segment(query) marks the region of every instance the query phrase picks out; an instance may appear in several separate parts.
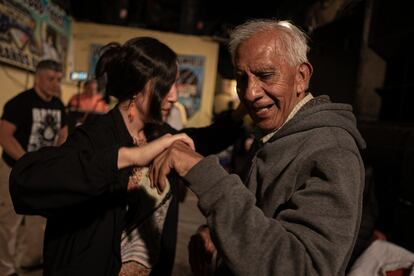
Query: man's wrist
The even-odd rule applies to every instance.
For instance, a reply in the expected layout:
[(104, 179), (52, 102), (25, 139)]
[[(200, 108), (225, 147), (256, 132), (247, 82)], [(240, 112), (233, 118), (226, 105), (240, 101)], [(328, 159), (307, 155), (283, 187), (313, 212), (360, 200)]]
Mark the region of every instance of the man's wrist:
[(185, 168), (183, 168), (179, 171), (177, 171), (181, 177), (185, 177), (191, 170), (191, 169), (199, 163), (203, 158), (201, 155), (197, 155), (199, 156), (194, 156), (191, 160), (187, 162), (186, 166), (182, 166)]

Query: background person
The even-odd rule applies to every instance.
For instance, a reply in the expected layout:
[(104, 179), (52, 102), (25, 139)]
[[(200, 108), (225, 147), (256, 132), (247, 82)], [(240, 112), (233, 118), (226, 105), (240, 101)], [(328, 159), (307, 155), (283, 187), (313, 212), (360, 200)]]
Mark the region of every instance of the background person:
[[(46, 146), (53, 146), (62, 144), (65, 140), (68, 132), (66, 124), (66, 118), (64, 106), (60, 99), (55, 96), (59, 94), (61, 88), (62, 68), (60, 64), (52, 60), (43, 60), (37, 64), (34, 83), (34, 87), (15, 96), (5, 104), (0, 124), (0, 141), (3, 151), (0, 163), (0, 201), (1, 205), (0, 218), (0, 261), (0, 275), (7, 275), (15, 272), (14, 263), (26, 267), (34, 266), (41, 264), (44, 223), (44, 218), (18, 215), (14, 212), (9, 193), (9, 178), (10, 170), (25, 153), (35, 151)], [(17, 253), (16, 248), (17, 244), (21, 245)]]
[(109, 109), (107, 104), (98, 90), (98, 85), (96, 80), (92, 79), (93, 80), (88, 80), (84, 82), (83, 87), (83, 93), (73, 95), (69, 101), (69, 106), (78, 110), (86, 112), (93, 112), (106, 113)]

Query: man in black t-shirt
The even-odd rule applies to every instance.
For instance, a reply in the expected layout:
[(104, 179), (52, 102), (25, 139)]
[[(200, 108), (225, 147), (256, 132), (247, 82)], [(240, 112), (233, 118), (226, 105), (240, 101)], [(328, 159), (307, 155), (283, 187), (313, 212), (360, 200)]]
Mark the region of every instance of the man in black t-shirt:
[[(25, 217), (15, 214), (9, 194), (8, 180), (10, 171), (16, 161), (23, 156), (26, 152), (35, 151), (43, 147), (60, 145), (65, 141), (68, 134), (64, 105), (60, 99), (56, 97), (60, 92), (61, 87), (62, 69), (60, 64), (52, 60), (44, 60), (39, 62), (36, 68), (34, 87), (19, 94), (11, 99), (5, 104), (0, 123), (0, 144), (3, 150), (2, 158), (0, 165), (0, 275), (9, 275), (15, 273), (15, 264), (25, 267), (41, 264), (41, 258), (43, 238), (44, 220), (39, 217)], [(19, 245), (19, 250), (16, 250), (16, 245)]]

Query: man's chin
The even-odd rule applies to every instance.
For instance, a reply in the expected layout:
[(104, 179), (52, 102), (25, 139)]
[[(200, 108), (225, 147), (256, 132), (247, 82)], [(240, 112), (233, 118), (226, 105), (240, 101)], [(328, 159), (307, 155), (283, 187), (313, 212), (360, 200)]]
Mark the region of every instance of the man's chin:
[(278, 129), (277, 125), (272, 122), (271, 122), (267, 120), (263, 120), (261, 121), (255, 122), (255, 126), (259, 129), (264, 133), (270, 133)]

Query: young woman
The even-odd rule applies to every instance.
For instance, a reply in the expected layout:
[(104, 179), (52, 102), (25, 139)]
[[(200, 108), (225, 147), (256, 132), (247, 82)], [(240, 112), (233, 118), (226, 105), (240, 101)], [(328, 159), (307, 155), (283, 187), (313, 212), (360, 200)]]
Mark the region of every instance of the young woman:
[(167, 275), (171, 273), (175, 248), (176, 216), (170, 216), (173, 211), (174, 184), (163, 187), (154, 187), (148, 177), (148, 166), (153, 159), (176, 140), (181, 140), (194, 148), (193, 141), (185, 134), (167, 134), (150, 142), (143, 128), (147, 125), (163, 121), (177, 98), (175, 82), (177, 75), (177, 56), (169, 47), (155, 39), (147, 37), (131, 39), (123, 45), (112, 43), (104, 47), (96, 69), (97, 78), (106, 77), (106, 93), (117, 98), (119, 102), (116, 108), (92, 123), (79, 126), (61, 147), (50, 147), (25, 155), (15, 166), (10, 177), (11, 193), (16, 213), (44, 215), (48, 220), (45, 234), (44, 257), (44, 275), (145, 275), (149, 273)]

